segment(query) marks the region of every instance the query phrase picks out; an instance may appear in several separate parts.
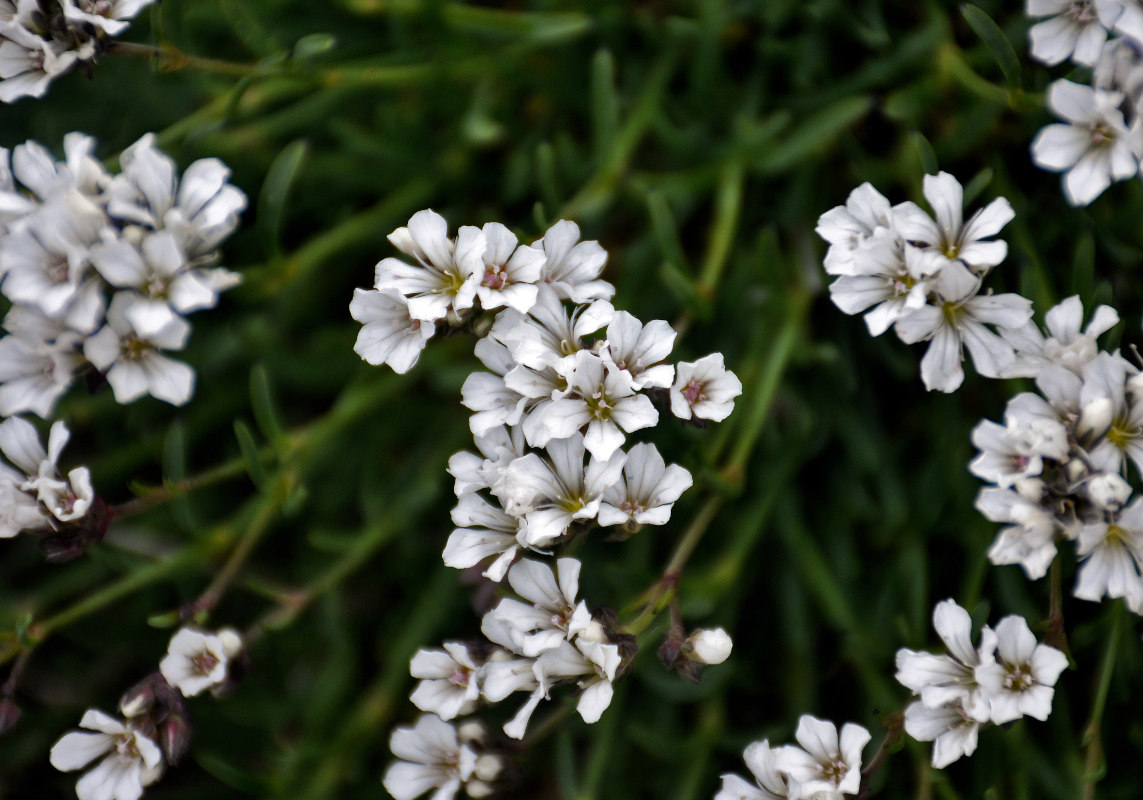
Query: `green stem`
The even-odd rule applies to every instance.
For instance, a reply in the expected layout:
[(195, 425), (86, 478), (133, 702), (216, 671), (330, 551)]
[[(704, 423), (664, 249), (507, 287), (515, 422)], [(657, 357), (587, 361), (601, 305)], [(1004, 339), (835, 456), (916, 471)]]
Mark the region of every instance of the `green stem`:
[(184, 480), (171, 482), (148, 493), (110, 508), (113, 519), (123, 519), (159, 506), (175, 498), (228, 479), (239, 477), (245, 474), (244, 460), (236, 458)]
[(135, 43), (112, 41), (108, 46), (105, 52), (112, 55), (122, 55), (154, 61), (161, 72), (175, 72), (189, 69), (214, 74), (226, 75), (236, 77), (286, 77), (290, 75), (279, 67), (270, 68), (258, 65), (192, 56), (184, 53), (171, 45), (157, 47)]
[(1082, 736), (1081, 742), (1085, 750), (1085, 766), (1082, 795), (1083, 800), (1094, 800), (1096, 795), (1095, 787), (1105, 772), (1102, 747), (1101, 723), (1109, 692), (1123, 626), (1123, 602), (1118, 600), (1111, 608), (1111, 627), (1100, 668), (1099, 677), (1091, 713)]

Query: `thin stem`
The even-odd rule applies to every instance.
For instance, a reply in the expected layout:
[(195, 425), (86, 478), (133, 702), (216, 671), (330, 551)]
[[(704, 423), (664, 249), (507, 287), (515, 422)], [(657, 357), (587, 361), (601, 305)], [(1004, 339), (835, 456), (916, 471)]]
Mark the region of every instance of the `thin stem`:
[(269, 528), (272, 521), (289, 494), (294, 482), (293, 474), (281, 473), (270, 491), (262, 495), (254, 518), (246, 527), (241, 538), (222, 568), (208, 587), (188, 608), (199, 623), (211, 613)]
[(114, 519), (126, 518), (159, 506), (175, 498), (210, 485), (245, 474), (245, 464), (241, 458), (236, 458), (194, 476), (178, 481), (171, 482), (146, 494), (109, 508)]
[(112, 41), (105, 50), (106, 54), (128, 56), (156, 62), (159, 70), (165, 72), (174, 72), (189, 69), (214, 74), (219, 74), (237, 77), (284, 77), (290, 74), (279, 68), (268, 68), (264, 66), (193, 56), (187, 54), (170, 45), (157, 47), (135, 43)]
[(1096, 795), (1095, 788), (1105, 773), (1105, 767), (1102, 748), (1101, 723), (1110, 688), (1110, 684), (1116, 660), (1119, 641), (1121, 637), (1124, 614), (1122, 600), (1111, 606), (1111, 629), (1100, 668), (1099, 677), (1091, 713), (1081, 740), (1085, 750), (1085, 769), (1083, 777), (1083, 800), (1094, 800)]

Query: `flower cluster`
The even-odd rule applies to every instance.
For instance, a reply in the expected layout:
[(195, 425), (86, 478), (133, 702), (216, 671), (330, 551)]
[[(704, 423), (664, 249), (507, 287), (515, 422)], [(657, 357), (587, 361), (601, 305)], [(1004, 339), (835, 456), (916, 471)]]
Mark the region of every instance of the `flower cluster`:
[(1007, 256), (1007, 243), (991, 239), (1015, 216), (1008, 201), (999, 197), (964, 221), (962, 186), (951, 174), (925, 175), (922, 192), (935, 213), (932, 217), (912, 201), (893, 205), (868, 183), (851, 192), (846, 203), (821, 215), (816, 232), (830, 244), (824, 263), (827, 272), (838, 277), (830, 286), (831, 300), (848, 315), (863, 312), (871, 335), (878, 336), (892, 326), (905, 343), (930, 342), (921, 364), (921, 376), (928, 390), (953, 392), (963, 383), (962, 354), (966, 347), (978, 372), (989, 377), (1015, 376), (1016, 352), (1004, 334), (1022, 328), (1032, 316), (1031, 302), (1019, 295), (981, 293), (984, 279)]
[(0, 101), (10, 103), (24, 96), (41, 97), (53, 79), (82, 66), (89, 67), (106, 48), (111, 38), (124, 31), (133, 17), (156, 0), (0, 0)]
[[(503, 729), (510, 738), (522, 739), (532, 713), (557, 684), (574, 684), (580, 691), (577, 709), (584, 721), (596, 722), (612, 700), (613, 684), (637, 646), (606, 611), (592, 611), (577, 598), (581, 561), (562, 557), (552, 566), (521, 554), (543, 555), (598, 526), (613, 529), (611, 539), (625, 539), (646, 525), (663, 525), (693, 478), (684, 467), (668, 464), (652, 443), (638, 443), (623, 451), (627, 435), (659, 424), (658, 406), (695, 425), (726, 418), (743, 387), (717, 352), (692, 363), (668, 363), (676, 334), (665, 321), (643, 322), (611, 305), (613, 287), (599, 278), (608, 255), (596, 242), (581, 242), (576, 224), (560, 220), (532, 245), (523, 245), (500, 223), (463, 227), (450, 239), (446, 221), (427, 209), (390, 235), (389, 240), (417, 263), (387, 257), (377, 265), (374, 290), (356, 290), (350, 312), (363, 326), (354, 348), (364, 360), (403, 372), (412, 369), (427, 341), (438, 331), (468, 329), (481, 334), (474, 351), (486, 369), (470, 375), (461, 389), (477, 451), (456, 453), (448, 463), (458, 501), (451, 514), (455, 526), (442, 553), (446, 565), (463, 570), (485, 563), (484, 576), (513, 590), (482, 618), (483, 643), (446, 642), (441, 649), (421, 649), (413, 658), (409, 670), (420, 682), (410, 698), (417, 707), (434, 715), (394, 734), (393, 752), (402, 759), (387, 772), (384, 786), (397, 798), (411, 798), (437, 786), (436, 798), (450, 798), (463, 786), (470, 796), (484, 796), (496, 774), (480, 765), (448, 721), (521, 691), (529, 697)], [(669, 665), (719, 663), (732, 648), (725, 631), (698, 631), (686, 638), (679, 622)]]
[(435, 787), (434, 800), (454, 797), (462, 785), (468, 797), (483, 798), (493, 794), (493, 782), (500, 776), (503, 766), (503, 758), (487, 750), (487, 734), (481, 723), (469, 721), (458, 728), (431, 714), (425, 714), (411, 727), (398, 727), (390, 737), (390, 750), (400, 759), (389, 766), (383, 778), (383, 787), (397, 800), (411, 800)]
[(79, 779), (75, 788), (79, 800), (139, 800), (144, 788), (161, 778), (167, 766), (175, 766), (188, 749), (191, 737), (191, 723), (185, 699), (209, 688), (217, 691), (226, 687), (233, 678), (231, 672), (244, 647), (240, 636), (229, 628), (213, 634), (184, 627), (175, 634), (159, 670), (129, 690), (120, 701), (121, 720), (95, 709), (89, 709), (79, 722), (82, 730), (62, 736), (51, 749), (50, 764), (63, 772), (83, 769), (98, 759), (98, 763)]
[(871, 737), (867, 729), (855, 723), (846, 723), (839, 734), (836, 724), (804, 714), (799, 721), (795, 735), (798, 745), (771, 746), (767, 740), (750, 744), (744, 751), (744, 761), (756, 780), (754, 785), (735, 774), (723, 774), (721, 788), (713, 800), (838, 800), (845, 795), (857, 795), (861, 782), (861, 753)]
[(228, 182), (229, 168), (213, 157), (196, 161), (179, 177), (175, 162), (156, 148), (154, 134), (147, 134), (120, 155), (121, 173), (111, 176), (93, 156), (94, 139), (73, 132), (64, 138), (65, 160), (58, 163), (46, 149), (32, 141), (0, 153), (0, 292), (13, 304), (2, 323), (8, 335), (0, 339), (0, 417), (29, 411), (45, 418), (76, 377), (83, 376), (96, 383), (105, 378), (121, 404), (148, 394), (173, 404), (184, 404), (193, 392), (194, 370), (164, 353), (183, 348), (191, 330), (185, 314), (216, 305), (219, 292), (237, 284), (238, 275), (216, 266), (218, 245), (235, 230), (247, 197)]
[(1032, 143), (1032, 160), (1043, 169), (1066, 173), (1062, 184), (1069, 203), (1078, 206), (1089, 204), (1114, 182), (1137, 175), (1143, 155), (1143, 119), (1140, 115), (1140, 103), (1143, 98), (1143, 9), (1133, 0), (1029, 0), (1027, 10), (1032, 17), (1050, 17), (1030, 28), (1031, 56), (1050, 66), (1069, 60), (1092, 70), (1091, 86), (1062, 79), (1051, 84), (1047, 97), (1049, 107), (1062, 122), (1046, 126)]
[(932, 765), (938, 769), (974, 752), (981, 725), (1009, 723), (1026, 715), (1044, 721), (1049, 715), (1056, 681), (1069, 662), (1059, 649), (1037, 642), (1023, 617), (1011, 615), (1001, 620), (995, 628), (983, 627), (980, 647), (972, 646), (971, 621), (967, 611), (949, 599), (938, 604), (933, 611), (933, 625), (950, 653), (941, 655), (901, 648), (896, 655), (897, 680), (919, 698), (905, 709), (905, 731), (918, 741), (934, 741)]

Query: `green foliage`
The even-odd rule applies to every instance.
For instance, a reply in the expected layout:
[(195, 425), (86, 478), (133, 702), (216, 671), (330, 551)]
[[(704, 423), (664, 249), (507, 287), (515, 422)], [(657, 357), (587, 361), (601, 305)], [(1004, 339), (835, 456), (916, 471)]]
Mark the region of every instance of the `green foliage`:
[[(1049, 589), (983, 557), (996, 530), (972, 506), (979, 483), (965, 470), (975, 422), (1002, 416), (1005, 398), (1025, 387), (969, 377), (956, 396), (926, 395), (917, 376), (920, 353), (837, 312), (825, 294), (815, 220), (865, 180), (895, 201), (917, 199), (924, 172), (952, 171), (979, 203), (1003, 194), (1018, 211), (995, 289), (1024, 291), (1042, 311), (1070, 292), (1120, 308), (1130, 343), (1139, 329), (1142, 186), (1119, 183), (1086, 211), (1067, 207), (1055, 177), (1031, 166), (1027, 145), (1048, 118), (1039, 99), (1052, 74), (1026, 59), (1022, 4), (816, 0), (656, 0), (474, 4), (436, 0), (162, 0), (121, 38), (209, 59), (180, 69), (174, 58), (101, 57), (90, 79), (75, 74), (54, 82), (46, 98), (0, 108), (4, 147), (33, 138), (56, 150), (72, 129), (96, 135), (107, 161), (149, 129), (182, 166), (207, 155), (223, 159), (251, 200), (241, 231), (224, 247), (225, 264), (245, 278), (214, 310), (197, 315), (185, 358), (199, 375), (194, 400), (178, 410), (148, 398), (125, 408), (75, 389), (58, 410), (74, 432), (64, 462), (88, 465), (107, 503), (164, 501), (112, 527), (105, 542), (72, 564), (43, 564), (30, 536), (0, 543), (0, 653), (37, 644), (16, 696), (25, 716), (0, 743), (0, 797), (69, 797), (75, 777), (52, 772), (45, 754), (89, 705), (112, 711), (122, 691), (157, 667), (179, 608), (203, 593), (248, 542), (249, 556), (211, 613), (211, 625), (261, 626), (247, 678), (226, 700), (194, 699), (195, 739), (188, 759), (147, 792), (148, 798), (378, 798), (391, 727), (413, 720), (407, 660), (418, 647), (477, 637), (489, 589), (440, 565), (453, 501), (446, 460), (472, 443), (458, 389), (477, 364), (467, 338), (435, 340), (408, 376), (364, 365), (351, 349), (358, 329), (346, 310), (354, 288), (372, 286), (374, 263), (395, 253), (385, 236), (423, 206), (437, 209), (454, 226), (501, 220), (528, 242), (565, 216), (608, 249), (617, 307), (683, 328), (675, 355), (688, 361), (721, 350), (746, 387), (734, 416), (704, 432), (666, 423), (654, 434), (662, 452), (697, 475), (669, 525), (622, 542), (586, 541), (583, 597), (622, 611), (654, 584), (692, 519), (708, 526), (682, 575), (679, 598), (688, 624), (726, 627), (736, 640), (733, 657), (692, 686), (662, 672), (653, 655), (666, 620), (652, 621), (637, 666), (598, 725), (583, 725), (566, 696), (537, 714), (565, 717), (552, 735), (523, 750), (506, 798), (711, 797), (750, 740), (790, 741), (799, 714), (863, 722), (881, 742), (877, 720), (904, 707), (907, 693), (893, 681), (895, 650), (936, 646), (928, 615), (935, 601), (954, 596), (983, 623), (1013, 612), (1046, 619)], [(878, 798), (1083, 797), (1085, 727), (1096, 691), (1117, 711), (1103, 723), (1101, 798), (1141, 797), (1140, 645), (1129, 618), (1067, 597), (1064, 606), (1076, 668), (1060, 679), (1051, 720), (983, 732), (978, 754), (941, 773), (928, 769), (929, 747), (911, 744), (892, 756), (873, 784)], [(516, 710), (514, 697), (485, 717), (496, 726)]]

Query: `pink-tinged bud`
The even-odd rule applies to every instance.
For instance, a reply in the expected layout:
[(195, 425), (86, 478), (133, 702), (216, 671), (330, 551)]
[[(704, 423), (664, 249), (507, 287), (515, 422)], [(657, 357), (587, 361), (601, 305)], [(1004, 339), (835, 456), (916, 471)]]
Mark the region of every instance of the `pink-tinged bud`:
[(0, 703), (0, 736), (6, 735), (16, 726), (22, 715), (20, 708), (9, 698), (4, 698)]
[(193, 731), (191, 724), (185, 717), (178, 715), (172, 715), (163, 722), (160, 728), (160, 744), (168, 764), (172, 766), (176, 765), (188, 751)]
[(152, 679), (148, 678), (130, 689), (122, 696), (119, 706), (121, 713), (126, 717), (137, 717), (150, 711), (155, 704), (155, 695)]
[(661, 662), (666, 669), (674, 669), (679, 662), (683, 645), (683, 642), (678, 639), (669, 636), (663, 642), (658, 651), (658, 656)]

